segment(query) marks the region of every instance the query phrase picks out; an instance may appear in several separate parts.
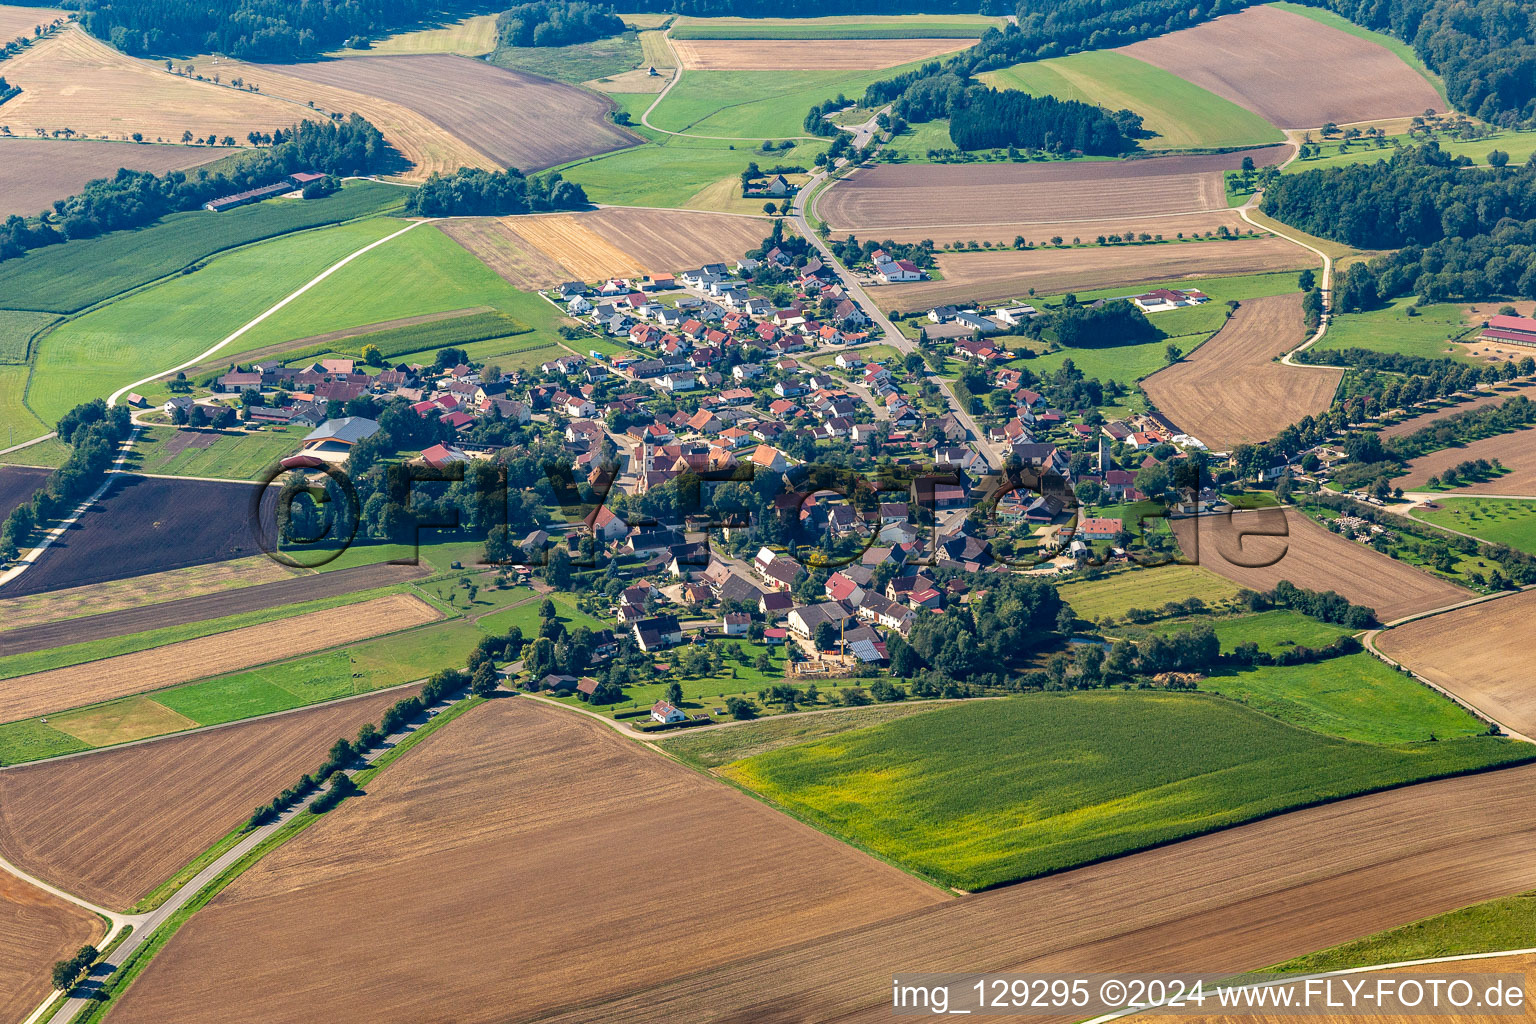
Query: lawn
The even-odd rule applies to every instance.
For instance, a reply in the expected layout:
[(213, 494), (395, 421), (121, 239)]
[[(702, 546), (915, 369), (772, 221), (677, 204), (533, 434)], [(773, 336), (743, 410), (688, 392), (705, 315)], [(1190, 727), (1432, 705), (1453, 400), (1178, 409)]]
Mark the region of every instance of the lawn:
[[(143, 473), (239, 480), (257, 480), (280, 460), (297, 450), (303, 437), (310, 432), (310, 427), (290, 426), (285, 428), (264, 427), (254, 432), (181, 431), (170, 427), (149, 427), (141, 434), (131, 457), (132, 468)], [(188, 435), (200, 442), (212, 438), (213, 442), (204, 448), (185, 444)]]
[(1022, 64), (978, 76), (986, 85), (1088, 103), (1112, 110), (1129, 109), (1142, 116), (1145, 130), (1156, 135), (1140, 143), (1147, 150), (1222, 148), (1257, 146), (1285, 141), (1283, 133), (1258, 115), (1159, 68), (1112, 50), (1097, 50)]
[(1417, 508), (1412, 515), (1427, 522), (1536, 555), (1536, 501), (1525, 500), (1462, 497), (1436, 498), (1437, 509)]
[(780, 748), (890, 721), (944, 706), (936, 702), (922, 701), (906, 701), (848, 709), (786, 715), (699, 733), (678, 733), (657, 737), (664, 742), (666, 751), (694, 767), (708, 769)]
[(1288, 961), (1270, 968), (1274, 971), (1311, 973), (1448, 956), (1483, 953), (1530, 947), (1532, 934), (1536, 934), (1536, 891), (1484, 902), (1360, 939)]
[(1481, 736), (1386, 746), (1347, 742), (1297, 728), (1215, 696), (1113, 691), (1061, 695), (1047, 694), (963, 704), (762, 754), (723, 768), (720, 772), (807, 821), (943, 885), (975, 890), (1024, 879), (1294, 808), (1436, 776), (1536, 757), (1536, 752), (1502, 739)]
[(1236, 598), (1239, 588), (1208, 570), (1194, 565), (1168, 565), (1146, 569), (1129, 569), (1106, 575), (1101, 579), (1070, 582), (1058, 588), (1061, 596), (1081, 619), (1098, 621), (1123, 617), (1131, 608), (1156, 609), (1167, 603), (1198, 597), (1213, 607)]
[(374, 219), (286, 236), (221, 256), (194, 273), (175, 277), (61, 325), (40, 342), (27, 402), (46, 421), (54, 422), (73, 406), (193, 358), (230, 334), (341, 258), (399, 228), (400, 222), (385, 218)]
[(686, 17), (678, 20), (672, 30), (673, 37), (679, 39), (869, 39), (892, 38), (978, 38), (989, 28), (1003, 29), (1006, 19), (968, 14), (921, 14), (917, 15), (870, 15), (799, 18)]
[(355, 182), (329, 198), (310, 200), (272, 200), (215, 214), (200, 210), (174, 214), (151, 226), (41, 248), (6, 263), (6, 273), (0, 277), (0, 308), (73, 312), (137, 286), (179, 271), (223, 250), (307, 228), (364, 217), (401, 207), (409, 192), (401, 187), (374, 182)]
[(1466, 305), (1454, 303), (1438, 303), (1417, 308), (1414, 317), (1407, 314), (1417, 301), (1412, 295), (1391, 300), (1380, 308), (1358, 313), (1340, 313), (1333, 318), (1328, 331), (1315, 347), (1319, 350), (1357, 348), (1434, 359), (1450, 358), (1469, 363), (1474, 362), (1462, 347), (1448, 340), (1473, 330), (1465, 317)]

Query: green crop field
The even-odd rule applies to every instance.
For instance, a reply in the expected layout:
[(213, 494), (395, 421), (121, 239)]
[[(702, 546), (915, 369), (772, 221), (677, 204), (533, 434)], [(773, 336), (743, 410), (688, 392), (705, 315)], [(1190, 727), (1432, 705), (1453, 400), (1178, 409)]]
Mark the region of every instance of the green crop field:
[[(296, 451), (303, 437), (311, 431), (308, 427), (291, 426), (286, 428), (266, 427), (251, 433), (186, 432), (167, 427), (150, 427), (143, 432), (134, 450), (132, 467), (144, 473), (239, 480), (257, 480), (278, 461)], [(187, 433), (200, 442), (213, 438), (213, 442), (205, 447), (189, 445), (181, 447)]]
[(1250, 642), (1257, 644), (1260, 650), (1272, 654), (1297, 646), (1316, 648), (1325, 647), (1338, 637), (1356, 632), (1346, 627), (1327, 623), (1288, 609), (1274, 609), (1261, 613), (1219, 618), (1200, 616), (1155, 624), (1149, 627), (1150, 631), (1168, 635), (1210, 624), (1220, 641), (1222, 652), (1230, 652), (1239, 644)]
[(272, 200), (219, 213), (196, 211), (174, 214), (151, 226), (37, 249), (20, 258), (7, 261), (5, 274), (0, 276), (0, 308), (75, 312), (126, 290), (179, 271), (224, 250), (303, 229), (355, 219), (402, 207), (409, 190), (376, 182), (356, 182), (327, 198), (311, 200)]
[(1412, 515), (1427, 522), (1536, 555), (1536, 501), (1528, 500), (1461, 497), (1436, 498), (1437, 509), (1417, 508)]
[(503, 338), (528, 333), (532, 328), (503, 313), (488, 312), (356, 335), (333, 343), (331, 351), (360, 357), (365, 347), (374, 346), (387, 359), (412, 353), (431, 351), (450, 346), (460, 346), (474, 342)]
[(1536, 891), (1480, 903), (1300, 957), (1268, 969), (1281, 972), (1312, 973), (1424, 959), (1529, 948), (1532, 934), (1536, 934)]
[(34, 334), (57, 318), (55, 314), (43, 312), (32, 312), (0, 309), (0, 363), (22, 363), (27, 360), (30, 340)]
[(942, 703), (926, 701), (906, 701), (892, 704), (880, 704), (814, 714), (776, 717), (723, 729), (690, 734), (685, 732), (659, 736), (667, 752), (698, 768), (708, 769), (780, 748), (886, 722), (942, 707)]
[[(24, 398), (30, 370), (25, 365), (0, 365), (0, 448), (7, 448), (47, 433), (54, 429), (53, 423), (46, 423), (26, 406)], [(27, 452), (14, 453), (19, 456)]]
[(972, 890), (1024, 879), (1292, 808), (1416, 780), (1536, 757), (1536, 753), (1502, 738), (1470, 737), (1386, 746), (1349, 742), (1306, 731), (1215, 696), (1131, 691), (1050, 694), (968, 703), (761, 754), (720, 769), (727, 776), (815, 825), (941, 883)]
[(1059, 588), (1061, 596), (1081, 618), (1095, 621), (1123, 617), (1131, 608), (1156, 609), (1167, 603), (1198, 597), (1213, 607), (1236, 598), (1239, 588), (1206, 569), (1193, 565), (1170, 565), (1153, 568), (1120, 571), (1100, 579), (1070, 582)]
[(837, 16), (816, 18), (754, 18), (731, 17), (703, 18), (687, 17), (679, 19), (671, 30), (675, 39), (719, 40), (742, 39), (825, 39), (978, 38), (991, 28), (1003, 29), (1006, 23), (1004, 18), (962, 14), (950, 15), (906, 15)]
[(1285, 0), (1272, 0), (1271, 6), (1308, 18), (1343, 32), (1380, 45), (1391, 51), (1428, 81), (1437, 91), (1446, 105), (1442, 113), (1451, 108), (1441, 79), (1423, 63), (1411, 45), (1392, 35), (1362, 27), (1331, 11)]
[[(730, 183), (735, 197), (734, 184), (749, 162), (756, 161), (763, 167), (782, 165), (812, 167), (817, 154), (826, 150), (825, 142), (800, 140), (793, 148), (769, 155), (759, 152), (760, 142), (790, 134), (803, 134), (797, 120), (794, 132), (751, 139), (712, 140), (673, 136), (637, 129), (652, 142), (561, 167), (565, 177), (582, 185), (593, 201), (607, 204), (712, 209), (719, 204), (695, 199), (701, 191), (724, 182)], [(646, 105), (656, 97), (644, 93)]]
[[(178, 276), (64, 323), (42, 339), (36, 354), (27, 404), (45, 421), (54, 422), (72, 407), (197, 356), (318, 274), (330, 264), (401, 227), (397, 220), (377, 218), (283, 237), (222, 255), (193, 274)], [(227, 354), (232, 355), (242, 346), (236, 343)]]
[(1157, 67), (1111, 50), (1098, 50), (1022, 64), (978, 76), (990, 86), (1094, 104), (1112, 110), (1129, 109), (1143, 117), (1144, 128), (1156, 136), (1140, 143), (1148, 150), (1246, 147), (1284, 142), (1284, 133), (1256, 114)]
[(1408, 311), (1415, 303), (1415, 297), (1407, 296), (1391, 300), (1379, 308), (1359, 313), (1340, 313), (1333, 318), (1328, 331), (1315, 347), (1320, 350), (1356, 348), (1434, 359), (1449, 358), (1472, 362), (1464, 349), (1448, 340), (1469, 333), (1471, 326), (1465, 318), (1465, 305), (1451, 303), (1439, 303), (1417, 308), (1417, 315), (1409, 316)]

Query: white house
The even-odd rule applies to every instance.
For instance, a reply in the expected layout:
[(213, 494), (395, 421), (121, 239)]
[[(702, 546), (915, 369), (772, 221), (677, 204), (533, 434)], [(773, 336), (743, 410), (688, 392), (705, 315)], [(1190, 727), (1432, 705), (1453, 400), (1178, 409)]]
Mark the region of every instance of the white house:
[(880, 266), (876, 275), (879, 280), (885, 283), (907, 282), (920, 280), (925, 276), (923, 271), (910, 261), (906, 260), (894, 260)]
[(567, 304), (567, 309), (570, 314), (576, 316), (585, 315), (592, 312), (595, 308), (592, 303), (582, 296), (576, 295), (571, 297)]
[(992, 314), (995, 319), (1010, 326), (1015, 326), (1037, 315), (1037, 310), (1029, 305), (1015, 305), (996, 308)]
[(662, 724), (676, 724), (684, 721), (688, 718), (685, 713), (668, 702), (663, 700), (656, 703), (651, 710), (651, 719)]

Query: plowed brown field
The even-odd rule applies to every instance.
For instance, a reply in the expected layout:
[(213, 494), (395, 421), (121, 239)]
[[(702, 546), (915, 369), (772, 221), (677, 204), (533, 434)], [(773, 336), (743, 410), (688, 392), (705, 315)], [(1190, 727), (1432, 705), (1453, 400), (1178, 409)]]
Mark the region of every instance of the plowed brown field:
[(0, 770), (0, 855), (40, 878), (100, 905), (125, 910), (244, 820), (257, 805), (265, 802), (320, 765), (336, 738), (352, 738), (364, 722), (376, 722), (385, 707), (420, 691), (412, 686), (229, 726), (220, 727), (85, 755)]
[(1428, 109), (1444, 112), (1445, 102), (1428, 81), (1385, 47), (1303, 16), (1268, 6), (1256, 6), (1197, 26), (1122, 47), (1118, 51), (1161, 68), (1255, 112), (1283, 128), (1317, 128), (1331, 121), (1340, 124), (1419, 114)]
[(1525, 389), (1534, 386), (1527, 381), (1501, 385), (1489, 392), (1480, 392), (1477, 397), (1414, 416), (1382, 429), (1378, 434), (1383, 440), (1411, 434), (1457, 414), (1503, 403), (1508, 398), (1523, 394), (1530, 395)]
[(1429, 477), (1440, 475), (1447, 469), (1469, 460), (1497, 458), (1510, 472), (1484, 481), (1461, 485), (1454, 494), (1493, 494), (1536, 496), (1536, 429), (1527, 429), (1475, 441), (1460, 447), (1443, 449), (1410, 461), (1407, 473), (1392, 482), (1406, 490), (1416, 490), (1424, 487)]
[(1002, 250), (940, 254), (936, 260), (943, 279), (871, 288), (871, 296), (879, 307), (910, 311), (955, 302), (982, 303), (1024, 295), (1031, 287), (1040, 295), (1124, 286), (1189, 277), (1262, 273), (1317, 265), (1314, 255), (1288, 241), (1267, 234), (1259, 238), (1169, 245), (1103, 246), (1081, 249)]
[[(872, 236), (896, 227), (916, 229), (1036, 223), (1053, 226), (1072, 221), (1097, 222), (1115, 219), (1119, 230), (1144, 220), (1228, 209), (1221, 171), (1238, 168), (1246, 155), (1262, 166), (1280, 162), (1291, 150), (1286, 145), (1235, 153), (1112, 161), (945, 165), (884, 165), (856, 171), (827, 190), (817, 201), (817, 211), (831, 228)], [(1020, 231), (1033, 240), (1041, 231)]]
[(259, 665), (441, 619), (440, 613), (414, 596), (397, 594), (351, 606), (318, 611), (125, 655), (0, 681), (0, 721), (11, 721), (144, 692)]
[(1305, 340), (1300, 293), (1246, 300), (1221, 330), (1182, 361), (1156, 373), (1140, 384), (1147, 395), (1182, 431), (1196, 437), (1213, 450), (1228, 450), (1240, 444), (1266, 441), (1307, 415), (1320, 413), (1329, 407), (1343, 373), (1342, 369), (1288, 366), (1273, 361)]
[(888, 68), (911, 62), (934, 58), (973, 46), (977, 40), (954, 38), (909, 38), (905, 39), (807, 40), (671, 40), (684, 70), (860, 70)]
[(56, 201), (78, 192), (90, 180), (113, 175), (120, 167), (161, 173), (171, 170), (184, 170), (227, 155), (227, 149), (173, 145), (135, 145), (112, 142), (33, 139), (0, 139), (0, 218), (13, 214), (33, 216)]
[[(392, 1020), (478, 1022), (526, 1020), (576, 1002), (609, 998), (950, 900), (944, 894), (718, 783), (628, 742), (600, 724), (526, 698), (504, 698), (475, 710), (375, 779), (367, 793), (250, 869), (186, 924), (122, 998), (113, 1016), (123, 1022), (242, 1021), (282, 1024)], [(365, 948), (369, 955), (351, 960), (345, 986), (311, 968), (316, 949)], [(669, 1020), (699, 1019), (715, 1009), (708, 1001), (670, 1007)], [(264, 997), (280, 979), (285, 998)]]
[[(638, 139), (606, 119), (612, 104), (595, 93), (544, 78), (506, 70), (479, 60), (448, 54), (362, 57), (316, 63), (260, 67), (255, 77), (265, 91), (278, 91), (267, 79), (290, 78), (309, 83), (303, 99), (315, 96), (317, 86), (363, 95), (412, 112), (482, 156), (472, 166), (516, 167), (528, 172), (637, 144)], [(388, 138), (391, 130), (375, 121)], [(282, 95), (295, 87), (284, 82)]]
[(5, 78), (24, 91), (4, 104), (3, 119), (17, 136), (35, 135), (34, 129), (69, 129), (93, 138), (124, 140), (137, 130), (151, 141), (180, 142), (184, 131), (200, 137), (210, 132), (244, 141), (247, 132), (286, 127), (314, 113), (272, 97), (169, 74), (163, 67), (129, 57), (88, 35), (83, 29), (72, 25), (5, 62)]
[[(990, 222), (982, 224), (875, 228), (871, 230), (854, 232), (857, 236), (908, 243), (929, 239), (939, 245), (971, 241), (1010, 244), (1019, 236), (1033, 243), (1045, 244), (1054, 236), (1070, 243), (1074, 239), (1091, 241), (1099, 235), (1122, 234), (1129, 230), (1174, 240), (1181, 231), (1186, 237), (1217, 231), (1222, 225), (1235, 232), (1245, 232), (1253, 229), (1236, 212), (1228, 210), (1203, 212), (1171, 216), (1131, 217), (1112, 220), (1082, 220), (1047, 222)], [(833, 232), (833, 237), (846, 236), (849, 232), (842, 227)]]
[(50, 971), (56, 961), (70, 957), (81, 945), (98, 942), (104, 933), (103, 923), (94, 914), (54, 897), (6, 872), (0, 872), (0, 1019), (9, 1022), (20, 1021), (51, 992)]
[(1498, 721), (1527, 736), (1536, 736), (1536, 681), (1529, 670), (1531, 649), (1529, 625), (1536, 610), (1536, 591), (1528, 591), (1398, 626), (1378, 636), (1375, 644), (1384, 653), (1460, 697)]
[(1266, 591), (1283, 579), (1305, 589), (1337, 591), (1351, 602), (1373, 608), (1382, 622), (1453, 604), (1474, 596), (1458, 586), (1326, 530), (1298, 511), (1268, 509), (1221, 516), (1174, 520), (1174, 531), (1185, 557), (1244, 587)]

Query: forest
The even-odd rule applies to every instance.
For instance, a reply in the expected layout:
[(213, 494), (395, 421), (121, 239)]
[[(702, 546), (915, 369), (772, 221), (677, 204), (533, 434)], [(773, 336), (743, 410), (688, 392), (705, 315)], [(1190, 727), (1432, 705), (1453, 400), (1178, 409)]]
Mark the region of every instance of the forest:
[(497, 33), (501, 45), (514, 47), (563, 46), (621, 33), (625, 30), (624, 22), (611, 8), (579, 0), (537, 0), (537, 2), (519, 4), (501, 13), (497, 19)]
[[(1051, 96), (1033, 96), (1025, 92), (973, 89), (961, 94), (961, 103), (950, 112), (950, 133), (952, 141), (963, 151), (1014, 146), (1060, 153), (1076, 152), (1092, 155), (1119, 155), (1135, 147), (1135, 142), (1122, 133), (1120, 124), (1115, 117), (1101, 107), (1073, 100), (1061, 100)], [(898, 103), (897, 112), (906, 115)]]
[(527, 178), (514, 168), (499, 172), (468, 168), (462, 168), (449, 175), (433, 174), (407, 201), (407, 212), (424, 216), (505, 215), (585, 208), (589, 203), (581, 185), (566, 181), (558, 173), (539, 178)]
[(305, 121), (287, 131), (273, 132), (273, 144), (222, 166), (221, 170), (172, 171), (164, 175), (120, 169), (113, 177), (91, 181), (78, 193), (56, 202), (44, 221), (31, 221), (13, 214), (0, 225), (0, 261), (22, 255), (28, 250), (73, 239), (92, 237), (109, 231), (143, 227), (170, 213), (195, 209), (208, 200), (268, 184), (297, 171), (310, 171), (338, 177), (371, 173), (395, 157), (375, 126), (355, 113), (343, 121)]

